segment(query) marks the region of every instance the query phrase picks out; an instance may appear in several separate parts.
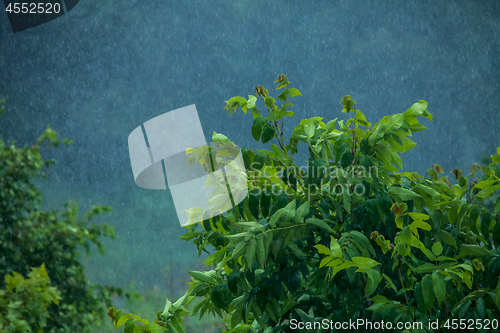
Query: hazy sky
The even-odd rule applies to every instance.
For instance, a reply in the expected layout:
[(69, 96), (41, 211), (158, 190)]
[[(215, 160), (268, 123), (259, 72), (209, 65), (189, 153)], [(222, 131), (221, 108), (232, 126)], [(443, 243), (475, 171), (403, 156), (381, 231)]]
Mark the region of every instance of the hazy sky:
[[(170, 191), (145, 191), (135, 185), (128, 155), (127, 136), (140, 124), (165, 112), (196, 103), (207, 142), (213, 131), (222, 132), (242, 147), (258, 147), (249, 132), (253, 117), (238, 112), (232, 118), (224, 109), (226, 99), (238, 95), (247, 97), (260, 83), (274, 92), (273, 80), (284, 73), (303, 96), (293, 100), (296, 117), (284, 125), (289, 132), (303, 117), (345, 118), (339, 103), (342, 96), (350, 93), (372, 124), (385, 115), (401, 112), (422, 99), (427, 101), (434, 118), (428, 129), (413, 136), (418, 146), (402, 156), (406, 170), (423, 172), (434, 163), (442, 164), (446, 173), (457, 167), (467, 169), (483, 155), (490, 155), (500, 144), (500, 86), (500, 1), (284, 1), (178, 1), (156, 0), (147, 1), (85, 0), (64, 16), (40, 26), (13, 35), (5, 13), (0, 13), (0, 94), (8, 97), (5, 115), (0, 118), (1, 135), (25, 143), (32, 142), (49, 123), (64, 136), (75, 140), (75, 145), (47, 153), (60, 161), (43, 184), (50, 205), (74, 198), (86, 207), (91, 204), (107, 204), (116, 208), (109, 220), (117, 229), (118, 242), (107, 247), (110, 259), (132, 247), (131, 259), (100, 272), (125, 284), (130, 277), (151, 284), (151, 275), (164, 274), (166, 260), (171, 266), (181, 262), (178, 251), (193, 252), (192, 260), (197, 260), (194, 247), (176, 238), (183, 233), (172, 210)], [(146, 272), (123, 276), (120, 272), (142, 264)], [(107, 284), (111, 278), (101, 277)]]

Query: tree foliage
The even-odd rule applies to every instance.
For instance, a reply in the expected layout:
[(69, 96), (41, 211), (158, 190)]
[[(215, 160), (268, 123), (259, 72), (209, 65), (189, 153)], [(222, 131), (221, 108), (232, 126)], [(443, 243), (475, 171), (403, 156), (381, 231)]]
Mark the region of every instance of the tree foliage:
[(24, 277), (16, 272), (11, 275), (5, 275), (6, 290), (0, 290), (0, 331), (7, 333), (17, 333), (38, 332), (42, 331), (46, 326), (46, 321), (48, 316), (47, 309), (50, 303), (59, 304), (60, 294), (55, 287), (50, 287), (50, 278), (48, 277), (44, 264), (38, 268), (32, 268), (28, 279), (24, 279)]
[[(277, 90), (283, 89), (275, 100), (263, 86), (255, 87), (255, 96), (230, 98), (225, 104), (231, 114), (239, 108), (246, 114), (250, 109), (254, 119), (251, 130), (254, 140), (269, 144), (270, 150), (241, 149), (247, 172), (249, 192), (245, 200), (223, 215), (192, 224), (181, 238), (196, 245), (200, 254), (204, 251), (211, 255), (203, 262), (212, 269), (202, 272), (188, 271), (192, 278), (188, 292), (173, 305), (168, 300), (165, 310), (157, 314), (155, 326), (141, 327), (140, 319), (113, 308), (109, 312), (116, 325), (125, 324), (125, 332), (186, 332), (181, 318), (187, 312), (185, 306), (198, 299), (192, 314), (202, 316), (208, 313), (224, 318), (228, 332), (288, 332), (301, 321), (306, 332), (327, 332), (335, 323), (361, 319), (389, 323), (422, 322), (422, 328), (410, 328), (406, 332), (430, 332), (429, 321), (439, 320), (439, 327), (454, 329), (467, 327), (478, 328), (478, 322), (496, 329), (500, 315), (500, 199), (498, 195), (500, 187), (500, 146), (488, 165), (473, 164), (467, 177), (458, 168), (452, 171), (453, 181), (443, 175), (443, 168), (435, 163), (424, 176), (404, 171), (400, 155), (416, 146), (411, 134), (427, 129), (419, 119), (434, 120), (425, 101), (420, 100), (405, 111), (387, 116), (372, 125), (349, 95), (342, 97), (343, 112), (353, 116), (347, 121), (317, 117), (302, 119), (292, 132), (287, 143), (283, 131), (283, 119), (294, 116), (290, 99), (302, 94), (290, 84), (285, 74), (276, 78)], [(299, 143), (308, 146), (309, 158), (305, 167), (300, 167), (293, 161)], [(330, 326), (311, 326), (326, 321)], [(371, 331), (361, 325), (356, 331)], [(263, 106), (258, 106), (258, 98), (262, 98)]]
[[(113, 237), (114, 229), (106, 224), (98, 225), (91, 222), (94, 216), (110, 211), (110, 207), (100, 206), (94, 207), (81, 218), (78, 214), (78, 206), (74, 203), (66, 203), (62, 209), (41, 210), (42, 197), (39, 190), (32, 181), (37, 177), (45, 177), (44, 167), (51, 165), (55, 161), (43, 159), (39, 150), (48, 143), (57, 146), (60, 142), (55, 131), (48, 127), (32, 146), (21, 148), (16, 147), (14, 142), (0, 141), (0, 275), (4, 277), (14, 273), (15, 280), (29, 273), (31, 267), (46, 267), (47, 274), (42, 274), (41, 268), (37, 271), (51, 280), (61, 296), (59, 304), (53, 302), (48, 306), (45, 332), (87, 332), (90, 325), (98, 325), (105, 316), (104, 306), (110, 307), (111, 303), (110, 296), (115, 293), (122, 294), (122, 289), (93, 284), (88, 281), (84, 273), (84, 268), (80, 262), (80, 250), (84, 248), (88, 256), (92, 243), (104, 254), (104, 248), (100, 241), (101, 237)], [(9, 281), (0, 281), (0, 287), (9, 289)], [(38, 308), (34, 307), (29, 315), (36, 316)], [(38, 297), (42, 297), (45, 289), (40, 286)], [(39, 326), (30, 326), (34, 329)]]

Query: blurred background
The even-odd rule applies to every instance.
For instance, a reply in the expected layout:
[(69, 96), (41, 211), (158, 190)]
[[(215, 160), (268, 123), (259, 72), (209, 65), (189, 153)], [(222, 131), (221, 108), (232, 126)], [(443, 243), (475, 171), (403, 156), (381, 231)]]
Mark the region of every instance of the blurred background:
[[(372, 124), (383, 116), (404, 111), (421, 99), (428, 102), (435, 122), (424, 122), (428, 129), (413, 136), (417, 147), (403, 155), (404, 170), (423, 173), (433, 164), (442, 164), (446, 173), (457, 167), (467, 174), (472, 163), (481, 161), (482, 156), (493, 154), (500, 143), (500, 2), (495, 0), (469, 1), (379, 1), (357, 0), (322, 1), (260, 0), (219, 1), (151, 0), (147, 1), (85, 0), (61, 18), (13, 35), (5, 12), (0, 13), (0, 94), (7, 98), (5, 115), (0, 118), (0, 133), (4, 139), (15, 139), (18, 145), (31, 144), (49, 124), (64, 137), (74, 140), (74, 145), (46, 150), (46, 156), (58, 159), (58, 164), (50, 168), (47, 179), (39, 181), (47, 208), (56, 207), (71, 199), (76, 201), (84, 213), (91, 205), (105, 204), (113, 207), (113, 212), (100, 219), (116, 227), (116, 241), (106, 241), (106, 256), (96, 254), (85, 261), (88, 276), (94, 282), (125, 287), (131, 284), (161, 306), (150, 317), (163, 307), (164, 297), (177, 298), (188, 289), (189, 275), (184, 271), (205, 269), (194, 245), (177, 238), (186, 231), (180, 227), (169, 190), (144, 190), (135, 185), (128, 153), (127, 138), (131, 131), (144, 122), (163, 113), (196, 103), (206, 140), (210, 140), (213, 131), (222, 132), (239, 146), (260, 148), (251, 135), (252, 116), (238, 111), (232, 118), (224, 109), (225, 101), (236, 95), (248, 97), (257, 85), (264, 85), (275, 97), (273, 80), (283, 73), (303, 95), (293, 99), (295, 116), (285, 124), (285, 133), (289, 133), (302, 118), (317, 116), (347, 119), (339, 102), (342, 96), (350, 93)], [(299, 158), (306, 160), (302, 151)]]

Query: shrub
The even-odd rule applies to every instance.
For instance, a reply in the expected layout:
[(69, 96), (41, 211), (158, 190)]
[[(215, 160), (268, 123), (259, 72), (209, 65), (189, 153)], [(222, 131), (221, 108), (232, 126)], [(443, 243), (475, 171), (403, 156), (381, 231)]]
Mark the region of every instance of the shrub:
[[(181, 316), (187, 313), (185, 306), (198, 297), (204, 298), (194, 306), (193, 315), (211, 313), (225, 319), (228, 332), (286, 332), (299, 329), (309, 332), (326, 332), (350, 321), (359, 333), (381, 328), (410, 332), (422, 332), (437, 329), (498, 329), (500, 314), (500, 218), (499, 179), (500, 146), (488, 165), (474, 164), (468, 177), (457, 169), (451, 171), (457, 183), (442, 175), (443, 168), (435, 163), (424, 176), (402, 171), (403, 166), (400, 154), (409, 151), (417, 144), (411, 140), (412, 133), (427, 129), (419, 120), (423, 117), (434, 120), (423, 99), (404, 112), (385, 117), (374, 124), (369, 122), (349, 95), (342, 98), (343, 112), (354, 116), (346, 121), (317, 117), (302, 119), (285, 143), (283, 128), (284, 118), (293, 116), (291, 98), (302, 94), (290, 85), (286, 75), (280, 75), (275, 82), (282, 91), (275, 100), (263, 86), (255, 87), (255, 96), (230, 98), (225, 104), (231, 115), (239, 106), (246, 114), (250, 109), (254, 119), (251, 131), (255, 140), (270, 144), (271, 150), (242, 149), (250, 190), (246, 199), (222, 216), (217, 216), (192, 225), (182, 239), (194, 242), (199, 250), (211, 253), (204, 263), (213, 269), (205, 272), (188, 271), (192, 278), (188, 292), (173, 304), (168, 301), (164, 311), (158, 313), (155, 323), (143, 328), (152, 332), (185, 332)], [(141, 321), (113, 308), (109, 312), (116, 324), (126, 323), (126, 332), (131, 332)], [(309, 158), (305, 167), (299, 168), (293, 161), (299, 143), (308, 146)], [(266, 116), (257, 105), (259, 96), (263, 99)], [(221, 134), (214, 133), (213, 141), (221, 141)], [(211, 159), (199, 155), (200, 164)]]
[(43, 331), (48, 316), (47, 309), (50, 303), (59, 304), (60, 294), (55, 287), (50, 287), (50, 280), (48, 276), (44, 264), (38, 268), (32, 268), (32, 270), (28, 275), (30, 279), (24, 279), (24, 277), (16, 272), (11, 275), (5, 275), (6, 290), (0, 290), (0, 329), (4, 332), (8, 333), (27, 332), (36, 332)]
[[(24, 275), (28, 274), (30, 267), (38, 267), (45, 263), (48, 275), (60, 293), (61, 300), (59, 305), (52, 303), (48, 306), (46, 332), (86, 332), (91, 324), (98, 324), (105, 316), (104, 306), (111, 306), (110, 296), (115, 293), (122, 294), (121, 288), (104, 287), (90, 283), (85, 276), (84, 268), (79, 261), (81, 247), (89, 254), (91, 244), (95, 245), (104, 254), (104, 248), (100, 242), (102, 236), (113, 237), (114, 229), (106, 225), (97, 225), (91, 222), (94, 216), (110, 211), (110, 207), (100, 206), (94, 207), (84, 215), (84, 219), (78, 218), (78, 206), (74, 203), (65, 204), (63, 209), (41, 210), (41, 193), (33, 183), (35, 177), (46, 177), (43, 168), (55, 162), (51, 160), (44, 160), (40, 153), (41, 147), (48, 142), (56, 146), (60, 143), (56, 132), (48, 128), (31, 147), (17, 148), (13, 142), (6, 142), (0, 138), (0, 254), (0, 275), (5, 276), (14, 272)], [(4, 281), (0, 281), (1, 289), (6, 286)]]

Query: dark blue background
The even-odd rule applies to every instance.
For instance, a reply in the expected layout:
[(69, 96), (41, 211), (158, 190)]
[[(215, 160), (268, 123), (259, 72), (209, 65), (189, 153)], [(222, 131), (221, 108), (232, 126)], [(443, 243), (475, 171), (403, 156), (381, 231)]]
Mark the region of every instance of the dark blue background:
[(86, 263), (90, 276), (98, 282), (126, 285), (133, 281), (141, 288), (157, 285), (181, 296), (186, 289), (187, 269), (200, 269), (202, 259), (197, 259), (195, 246), (176, 238), (185, 231), (178, 224), (169, 191), (146, 191), (135, 186), (128, 156), (127, 137), (132, 130), (143, 122), (168, 111), (195, 103), (208, 141), (213, 131), (222, 132), (240, 146), (257, 147), (250, 133), (252, 117), (239, 111), (232, 118), (224, 109), (225, 101), (236, 95), (247, 97), (259, 83), (274, 91), (273, 80), (282, 72), (303, 95), (294, 99), (296, 117), (285, 124), (285, 132), (289, 131), (304, 117), (346, 118), (339, 103), (342, 96), (350, 93), (372, 124), (385, 115), (404, 111), (420, 99), (426, 100), (435, 118), (427, 130), (413, 136), (418, 146), (402, 156), (406, 170), (423, 172), (434, 163), (441, 164), (447, 173), (457, 166), (467, 173), (471, 164), (494, 152), (499, 144), (500, 2), (496, 1), (259, 1), (189, 1), (161, 0), (151, 1), (86, 0), (62, 17), (36, 28), (13, 34), (5, 13), (0, 13), (0, 94), (8, 97), (5, 115), (0, 118), (1, 135), (23, 144), (32, 142), (49, 123), (63, 136), (75, 140), (75, 145), (46, 152), (60, 161), (43, 183), (46, 206), (55, 206), (71, 198), (86, 208), (94, 204), (112, 205), (115, 211), (106, 218), (117, 229), (117, 242), (107, 242), (107, 257), (96, 256)]

